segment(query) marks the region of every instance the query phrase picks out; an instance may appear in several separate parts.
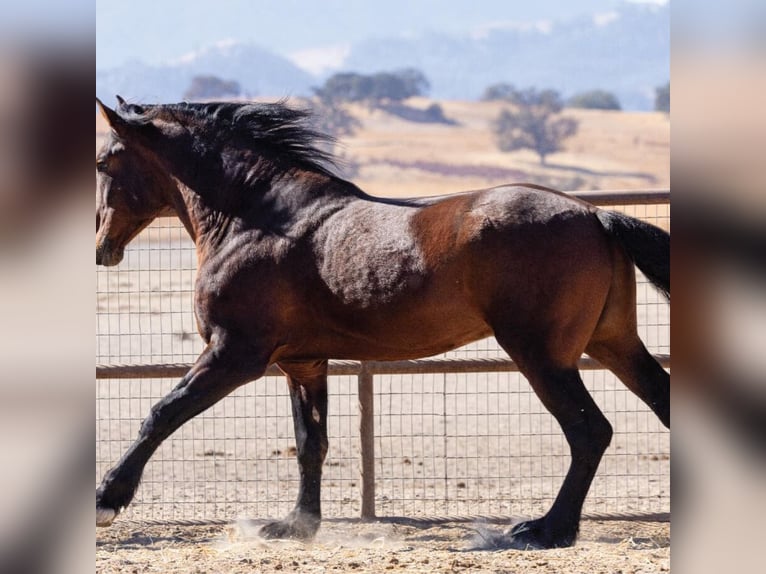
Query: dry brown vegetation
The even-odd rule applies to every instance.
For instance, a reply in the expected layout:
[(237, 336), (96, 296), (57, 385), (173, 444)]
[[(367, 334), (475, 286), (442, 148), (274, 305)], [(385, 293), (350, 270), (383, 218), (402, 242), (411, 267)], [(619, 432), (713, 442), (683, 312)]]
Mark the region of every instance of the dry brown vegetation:
[[(669, 187), (669, 150), (670, 124), (667, 114), (657, 113), (566, 109), (564, 113), (579, 120), (579, 133), (565, 142), (565, 151), (549, 156), (547, 166), (541, 166), (537, 156), (531, 149), (508, 153), (497, 150), (490, 128), (491, 121), (498, 115), (504, 104), (496, 102), (439, 101), (446, 115), (454, 124), (409, 122), (380, 110), (372, 110), (360, 105), (351, 107), (352, 114), (361, 121), (361, 128), (353, 136), (342, 139), (335, 152), (345, 160), (348, 177), (368, 193), (385, 196), (411, 196), (444, 194), (520, 181), (534, 182), (568, 191), (591, 189), (636, 189)], [(107, 128), (99, 115), (96, 122), (97, 147)], [(409, 106), (426, 108), (431, 100), (416, 98), (408, 101)]]
[[(537, 156), (531, 149), (508, 153), (497, 150), (489, 125), (504, 106), (499, 102), (440, 102), (445, 114), (456, 125), (414, 123), (405, 121), (380, 111), (370, 111), (360, 107), (353, 110), (364, 126), (353, 136), (343, 140), (341, 150), (348, 159), (360, 166), (353, 180), (363, 189), (375, 195), (395, 196), (443, 194), (521, 181), (530, 181), (566, 190), (665, 188), (669, 186), (669, 120), (665, 114), (582, 110), (567, 110), (563, 113), (579, 120), (579, 132), (565, 143), (565, 152), (550, 155), (547, 166), (541, 166)], [(428, 100), (413, 100), (410, 105), (426, 107)]]

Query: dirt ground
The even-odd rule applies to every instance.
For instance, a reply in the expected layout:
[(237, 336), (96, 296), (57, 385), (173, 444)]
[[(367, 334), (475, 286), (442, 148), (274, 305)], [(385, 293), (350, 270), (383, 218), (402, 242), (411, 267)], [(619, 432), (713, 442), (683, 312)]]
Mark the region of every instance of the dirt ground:
[(230, 574), (262, 572), (298, 572), (305, 573), (406, 571), (410, 573), (428, 572), (513, 573), (519, 572), (558, 573), (620, 574), (666, 572), (670, 571), (670, 523), (655, 522), (583, 521), (579, 541), (573, 548), (539, 551), (498, 550), (488, 545), (489, 534), (503, 531), (508, 526), (459, 523), (424, 525), (379, 522), (325, 521), (314, 542), (266, 541), (257, 536), (258, 524), (242, 522), (221, 526), (144, 526), (136, 522), (119, 523), (119, 519), (111, 528), (97, 530), (96, 571), (100, 574), (153, 572), (195, 574), (224, 572)]

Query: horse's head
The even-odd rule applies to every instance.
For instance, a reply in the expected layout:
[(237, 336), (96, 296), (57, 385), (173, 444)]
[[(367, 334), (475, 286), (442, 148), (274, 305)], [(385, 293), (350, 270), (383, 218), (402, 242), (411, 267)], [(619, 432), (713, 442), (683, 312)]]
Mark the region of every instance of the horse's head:
[(126, 104), (119, 96), (117, 109), (111, 109), (97, 100), (100, 111), (110, 125), (111, 130), (96, 157), (97, 179), (97, 212), (96, 263), (107, 266), (116, 265), (122, 260), (125, 246), (157, 217), (172, 214), (168, 191), (173, 184), (171, 179), (147, 153), (131, 126), (127, 118), (142, 111), (142, 107)]

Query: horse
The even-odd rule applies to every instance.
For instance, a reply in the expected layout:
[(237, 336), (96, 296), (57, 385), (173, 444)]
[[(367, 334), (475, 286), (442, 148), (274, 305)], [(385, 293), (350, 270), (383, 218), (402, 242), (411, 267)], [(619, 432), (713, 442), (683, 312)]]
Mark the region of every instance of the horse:
[(338, 175), (332, 154), (326, 151), (330, 138), (311, 127), (311, 113), (284, 103), (188, 103), (143, 105), (128, 103), (119, 97), (115, 109), (96, 101), (111, 130), (97, 157), (96, 264), (118, 265), (129, 242), (158, 216), (177, 215), (195, 243), (198, 262), (194, 308), (199, 332), (206, 345), (187, 375), (148, 412), (135, 441), (104, 477), (96, 493), (96, 525), (108, 526), (133, 498), (146, 463), (162, 441), (183, 424), (247, 382), (260, 378), (273, 363), (285, 374), (292, 407), (300, 480), (296, 504), (285, 518), (265, 524), (259, 532), (266, 538), (312, 539), (321, 524), (321, 472), (327, 451), (327, 360), (406, 360), (438, 354), (493, 335), (558, 422), (571, 449), (571, 463), (554, 503), (542, 517), (519, 523), (503, 535), (507, 548), (540, 549), (571, 546), (576, 542), (583, 503), (600, 461), (612, 438), (612, 427), (586, 390), (576, 365), (584, 352), (609, 369), (670, 428), (669, 375), (646, 349), (637, 334), (635, 264), (668, 299), (670, 290), (670, 235), (657, 227), (538, 185), (516, 184), (434, 197), (394, 199), (371, 196)]

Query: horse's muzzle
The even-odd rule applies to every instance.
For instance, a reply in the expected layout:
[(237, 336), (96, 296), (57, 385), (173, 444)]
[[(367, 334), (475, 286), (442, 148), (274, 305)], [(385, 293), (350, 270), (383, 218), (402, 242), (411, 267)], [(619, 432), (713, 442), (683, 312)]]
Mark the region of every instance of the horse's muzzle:
[(124, 249), (120, 248), (114, 249), (108, 239), (104, 239), (101, 243), (96, 245), (96, 264), (106, 266), (114, 266), (118, 264), (122, 261), (124, 254)]

